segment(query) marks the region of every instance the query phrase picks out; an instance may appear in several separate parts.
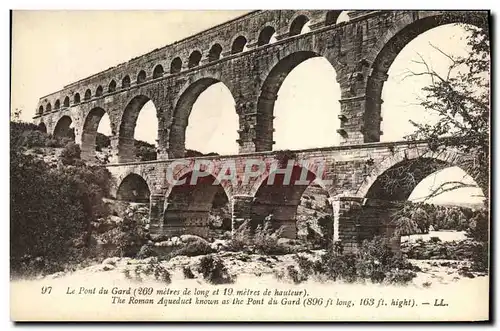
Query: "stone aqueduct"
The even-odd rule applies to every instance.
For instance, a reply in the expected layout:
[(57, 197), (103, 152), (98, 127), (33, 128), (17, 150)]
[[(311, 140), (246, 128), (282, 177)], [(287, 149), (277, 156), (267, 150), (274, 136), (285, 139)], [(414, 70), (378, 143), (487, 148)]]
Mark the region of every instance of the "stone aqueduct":
[[(292, 152), (292, 157), (298, 160), (319, 159), (326, 161), (325, 175), (332, 181), (323, 187), (328, 193), (334, 212), (333, 236), (347, 247), (354, 247), (364, 238), (390, 230), (386, 221), (393, 200), (406, 200), (411, 192), (406, 188), (389, 192), (379, 180), (383, 174), (407, 160), (419, 159), (436, 164), (434, 170), (451, 165), (460, 165), (465, 156), (449, 151), (438, 155), (427, 150), (425, 143), (413, 142), (380, 143), (382, 89), (390, 66), (402, 48), (421, 33), (441, 25), (460, 22), (471, 24), (488, 18), (486, 11), (472, 16), (463, 12), (427, 11), (348, 11), (349, 20), (337, 23), (341, 11), (311, 10), (272, 10), (252, 12), (66, 86), (62, 90), (40, 98), (34, 120), (41, 128), (54, 135), (65, 135), (71, 124), (75, 129), (75, 140), (82, 147), (82, 158), (93, 159), (98, 125), (105, 112), (110, 116), (113, 163), (107, 166), (116, 180), (113, 196), (125, 199), (132, 188), (151, 202), (151, 231), (207, 234), (208, 215), (218, 186), (201, 184), (183, 191), (165, 181), (165, 169), (176, 159), (184, 158), (186, 129), (191, 109), (198, 96), (212, 84), (223, 82), (232, 93), (239, 118), (239, 155), (203, 157), (216, 163), (226, 160), (235, 161), (238, 175), (245, 161), (250, 158), (268, 161), (280, 154), (273, 151), (273, 109), (279, 88), (291, 70), (307, 59), (319, 56), (326, 58), (335, 69), (341, 90), (341, 125), (337, 132), (342, 137), (340, 146)], [(246, 219), (261, 219), (270, 212), (278, 223), (286, 227), (285, 236), (295, 237), (295, 216), (300, 198), (306, 186), (265, 185), (266, 172), (247, 183), (222, 182), (221, 186), (231, 203), (233, 218), (233, 228)], [(134, 131), (141, 107), (150, 100), (156, 107), (158, 122), (157, 161), (135, 162)], [(427, 172), (414, 170), (416, 178), (423, 179)], [(306, 22), (311, 31), (300, 33)], [(311, 177), (318, 177), (313, 168), (308, 170)], [(180, 169), (179, 178), (190, 174)], [(273, 34), (277, 41), (269, 43)]]

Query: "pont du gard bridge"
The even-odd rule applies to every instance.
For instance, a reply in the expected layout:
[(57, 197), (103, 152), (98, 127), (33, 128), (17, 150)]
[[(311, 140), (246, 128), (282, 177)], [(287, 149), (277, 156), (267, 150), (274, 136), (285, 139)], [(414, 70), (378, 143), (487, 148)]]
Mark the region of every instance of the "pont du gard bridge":
[[(347, 19), (340, 22), (341, 10), (261, 10), (252, 12), (65, 86), (62, 90), (40, 98), (34, 119), (41, 129), (55, 136), (66, 136), (72, 125), (76, 142), (81, 146), (83, 160), (94, 160), (97, 130), (102, 116), (107, 113), (110, 119), (112, 160), (107, 166), (114, 179), (112, 197), (119, 200), (150, 202), (150, 229), (152, 233), (176, 234), (189, 233), (207, 237), (209, 215), (215, 195), (224, 192), (231, 208), (233, 230), (245, 221), (262, 222), (270, 215), (273, 223), (284, 228), (283, 237), (296, 238), (296, 215), (301, 196), (309, 184), (284, 185), (281, 170), (267, 168), (251, 177), (244, 179), (242, 173), (248, 160), (259, 160), (269, 165), (275, 160), (285, 168), (292, 163), (292, 177), (303, 174), (327, 192), (332, 212), (332, 238), (348, 248), (356, 247), (363, 239), (392, 233), (393, 227), (388, 220), (396, 202), (406, 200), (417, 183), (434, 171), (464, 162), (467, 156), (452, 150), (441, 152), (431, 151), (425, 142), (380, 142), (382, 89), (392, 62), (405, 45), (420, 34), (437, 26), (453, 23), (477, 24), (474, 20), (487, 18), (487, 12), (480, 12), (476, 15), (457, 11), (347, 11)], [(294, 151), (273, 151), (273, 110), (279, 88), (289, 73), (304, 60), (319, 56), (326, 58), (335, 69), (341, 90), (340, 128), (333, 128), (342, 140), (338, 146)], [(226, 84), (235, 101), (235, 110), (239, 117), (239, 151), (238, 155), (208, 156), (185, 158), (185, 135), (191, 110), (199, 95), (210, 86), (219, 82)], [(135, 158), (134, 131), (141, 107), (150, 100), (156, 107), (158, 123), (157, 161), (137, 162)], [(192, 178), (194, 170), (192, 163), (202, 159), (208, 172), (194, 185), (178, 185), (167, 178)], [(214, 186), (215, 179), (229, 160), (233, 166), (234, 178), (226, 177)], [(407, 185), (388, 185), (408, 180), (408, 174), (414, 181)], [(267, 180), (274, 172), (280, 173), (272, 184)], [(173, 176), (166, 170), (177, 161)], [(395, 171), (410, 162), (414, 162), (404, 171)], [(310, 160), (322, 162), (322, 167), (315, 167)], [(300, 33), (307, 22), (310, 31)]]

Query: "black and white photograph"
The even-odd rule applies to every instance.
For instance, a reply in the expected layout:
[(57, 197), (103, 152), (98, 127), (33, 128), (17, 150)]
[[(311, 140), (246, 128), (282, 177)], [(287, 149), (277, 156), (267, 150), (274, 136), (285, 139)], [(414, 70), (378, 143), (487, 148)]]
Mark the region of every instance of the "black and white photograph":
[(490, 161), (491, 57), (492, 13), (488, 10), (265, 9), (259, 10), (11, 10), (10, 189), (10, 316), (12, 321), (293, 321), (368, 322), (395, 321), (490, 321), (491, 165)]

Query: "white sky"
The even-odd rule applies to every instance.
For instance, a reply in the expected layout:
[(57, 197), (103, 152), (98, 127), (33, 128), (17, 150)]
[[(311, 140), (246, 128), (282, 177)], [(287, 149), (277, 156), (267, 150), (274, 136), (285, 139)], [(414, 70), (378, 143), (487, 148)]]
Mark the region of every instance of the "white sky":
[[(64, 85), (100, 71), (245, 13), (244, 11), (224, 11), (200, 12), (192, 11), (183, 15), (170, 11), (110, 12), (25, 12), (13, 13), (12, 109), (23, 109), (22, 119), (31, 121), (39, 97), (61, 89)], [(315, 58), (304, 62), (292, 71), (281, 87), (275, 107), (275, 149), (294, 149), (338, 145), (339, 141), (336, 131), (340, 124), (337, 116), (340, 110), (340, 90), (335, 78), (335, 71), (325, 58)], [(437, 69), (447, 67), (446, 59), (430, 46), (429, 42), (446, 52), (457, 56), (465, 52), (465, 40), (461, 28), (449, 25), (433, 29), (419, 36), (403, 49), (389, 70), (389, 78), (384, 87), (382, 111), (382, 141), (400, 140), (414, 129), (408, 119), (420, 122), (432, 121), (432, 115), (416, 104), (421, 88), (429, 83), (423, 78), (402, 79), (407, 69), (420, 70), (419, 66), (410, 61), (419, 59), (418, 52)], [(238, 122), (231, 93), (223, 84), (216, 84), (202, 93), (193, 107), (186, 135), (186, 147), (204, 152), (237, 153), (238, 147), (236, 143)], [(141, 112), (136, 129), (136, 138), (154, 143), (157, 124), (154, 106), (149, 102)], [(418, 198), (428, 192), (433, 183), (437, 186), (443, 179), (462, 179), (464, 175), (459, 168), (450, 168), (436, 177), (432, 176), (422, 182), (413, 193), (411, 198)], [(477, 190), (465, 189), (440, 196), (438, 200), (466, 201), (479, 200)], [(103, 118), (98, 131), (109, 134), (109, 119)], [(305, 126), (316, 128), (306, 135), (300, 134)]]

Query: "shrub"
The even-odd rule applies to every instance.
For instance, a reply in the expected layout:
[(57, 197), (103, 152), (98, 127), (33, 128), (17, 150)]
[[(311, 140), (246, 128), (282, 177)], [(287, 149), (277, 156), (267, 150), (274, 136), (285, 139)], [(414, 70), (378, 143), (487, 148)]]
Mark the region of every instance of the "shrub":
[(251, 231), (250, 222), (247, 220), (241, 224), (233, 233), (232, 237), (228, 243), (228, 250), (233, 251), (242, 251), (248, 249), (252, 242), (252, 235)]
[(155, 145), (147, 143), (147, 142), (139, 140), (135, 140), (136, 156), (137, 157), (142, 161), (146, 161), (155, 160), (157, 159), (156, 149)]
[(280, 238), (284, 228), (282, 227), (276, 230), (271, 227), (270, 222), (266, 222), (263, 226), (259, 225), (256, 230), (253, 239), (253, 244), (257, 252), (264, 254), (271, 255), (280, 255), (289, 253), (289, 249), (284, 245), (278, 243), (278, 239)]
[(226, 267), (221, 259), (217, 257), (212, 254), (205, 256), (201, 258), (199, 268), (199, 272), (203, 275), (204, 279), (213, 284), (224, 284), (233, 283), (234, 279), (229, 273)]
[(439, 242), (441, 242), (441, 239), (439, 237), (433, 236), (434, 237), (430, 237), (430, 241), (434, 243)]
[(185, 266), (184, 268), (183, 266), (183, 274), (186, 279), (194, 279), (195, 277), (195, 275), (194, 274), (189, 266)]
[(295, 255), (294, 258), (297, 261), (298, 267), (301, 273), (301, 276), (304, 281), (308, 279), (310, 277), (308, 276), (318, 275), (324, 273), (325, 270), (321, 260), (312, 260), (302, 255)]
[(71, 142), (65, 146), (60, 155), (61, 162), (65, 165), (74, 165), (76, 164), (76, 160), (79, 160), (81, 156), (81, 150), (79, 145)]
[(471, 269), (478, 272), (487, 272), (489, 267), (489, 252), (488, 243), (484, 242), (474, 247), (472, 257), (472, 262)]
[(287, 269), (288, 276), (295, 284), (299, 284), (307, 280), (307, 276), (306, 276), (298, 270), (292, 265), (288, 265), (286, 271)]
[(473, 218), (467, 231), (467, 236), (481, 242), (488, 242), (489, 236), (489, 216), (487, 210), (479, 210)]
[(316, 270), (322, 272), (330, 279), (334, 280), (343, 280), (349, 282), (354, 282), (360, 280), (370, 280), (375, 283), (386, 282), (399, 284), (408, 282), (417, 275), (411, 269), (414, 267), (404, 259), (402, 254), (393, 252), (390, 248), (388, 239), (380, 237), (376, 237), (369, 241), (366, 239), (356, 253), (343, 253), (338, 250), (331, 251), (322, 256), (321, 266)]
[(75, 167), (63, 167), (59, 169), (52, 169), (46, 163), (31, 156), (22, 154), (17, 150), (12, 150), (10, 159), (11, 183), (10, 208), (11, 206), (10, 232), (11, 271), (24, 276), (61, 271), (69, 264), (79, 263), (88, 252), (84, 249), (90, 245), (90, 223), (101, 217), (105, 217), (107, 212), (102, 199), (109, 192), (110, 174), (105, 168)]
[(133, 279), (137, 281), (143, 281), (144, 277), (153, 277), (157, 280), (161, 281), (167, 284), (171, 284), (171, 275), (169, 271), (165, 267), (161, 265), (158, 259), (154, 258), (146, 264), (142, 264), (136, 265), (133, 270), (127, 268), (123, 270), (124, 276), (128, 279)]
[(416, 273), (410, 270), (391, 269), (385, 274), (383, 279), (386, 283), (393, 284), (406, 284), (411, 281), (415, 276), (416, 278)]

